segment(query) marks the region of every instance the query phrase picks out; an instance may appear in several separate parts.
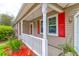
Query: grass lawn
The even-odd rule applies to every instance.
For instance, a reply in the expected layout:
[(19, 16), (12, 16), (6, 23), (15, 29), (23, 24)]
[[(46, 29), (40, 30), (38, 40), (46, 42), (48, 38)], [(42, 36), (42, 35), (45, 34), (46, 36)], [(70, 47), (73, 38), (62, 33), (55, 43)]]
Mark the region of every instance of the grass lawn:
[(10, 51), (9, 46), (8, 42), (9, 44), (9, 41), (5, 41), (5, 42), (0, 44), (0, 56), (5, 56), (9, 55)]

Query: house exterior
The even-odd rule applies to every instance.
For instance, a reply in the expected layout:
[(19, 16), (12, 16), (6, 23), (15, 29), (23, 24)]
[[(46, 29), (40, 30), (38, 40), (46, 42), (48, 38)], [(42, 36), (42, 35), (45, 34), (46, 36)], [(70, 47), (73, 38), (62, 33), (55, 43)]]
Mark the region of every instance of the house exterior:
[(62, 46), (66, 43), (68, 43), (75, 48), (78, 53), (79, 51), (79, 47), (78, 43), (79, 45), (78, 41), (79, 43), (78, 37), (79, 39), (79, 32), (78, 34), (79, 26), (78, 28), (79, 23), (78, 19), (79, 15), (79, 5), (78, 3), (74, 4), (76, 3), (45, 3), (47, 4), (41, 3), (24, 3), (19, 12), (15, 20), (13, 26), (14, 24), (14, 28), (19, 39), (21, 39), (30, 50), (37, 55), (45, 56), (47, 55), (52, 56), (56, 55), (55, 56), (60, 54), (64, 51), (62, 51), (62, 47), (60, 46)]

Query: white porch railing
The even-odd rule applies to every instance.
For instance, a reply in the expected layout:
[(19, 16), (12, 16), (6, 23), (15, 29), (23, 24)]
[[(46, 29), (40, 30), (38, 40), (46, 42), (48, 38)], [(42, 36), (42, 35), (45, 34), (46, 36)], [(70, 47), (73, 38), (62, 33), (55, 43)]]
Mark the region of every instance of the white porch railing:
[(30, 35), (22, 33), (23, 34), (19, 36), (25, 44), (29, 46), (30, 49), (38, 55), (42, 55), (42, 43), (44, 39), (40, 38)]

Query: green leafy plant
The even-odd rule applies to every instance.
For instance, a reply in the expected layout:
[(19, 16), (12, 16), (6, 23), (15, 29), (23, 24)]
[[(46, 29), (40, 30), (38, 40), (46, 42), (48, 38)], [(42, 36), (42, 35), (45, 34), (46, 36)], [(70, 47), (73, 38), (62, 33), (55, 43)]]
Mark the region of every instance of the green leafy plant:
[(21, 45), (22, 45), (22, 42), (21, 41), (16, 39), (11, 39), (13, 40), (9, 40), (9, 44), (13, 52), (14, 51), (18, 51), (19, 50)]
[(9, 54), (9, 50), (4, 49), (8, 46), (8, 42), (6, 42), (1, 44), (0, 45), (0, 56), (8, 56)]
[(75, 49), (67, 44), (65, 44), (63, 48), (64, 55), (65, 54), (69, 52), (74, 56), (77, 56), (78, 55)]
[(58, 55), (60, 56), (61, 55), (65, 55), (70, 54), (74, 56), (78, 56), (78, 54), (74, 48), (74, 47), (69, 44), (71, 43), (67, 43), (60, 45), (60, 48), (64, 51)]
[(61, 55), (59, 56), (64, 55), (69, 55), (78, 56), (78, 54), (76, 50), (75, 50), (73, 46), (71, 36), (69, 40), (68, 38), (67, 41), (63, 44), (59, 44), (59, 47), (64, 51), (58, 55)]

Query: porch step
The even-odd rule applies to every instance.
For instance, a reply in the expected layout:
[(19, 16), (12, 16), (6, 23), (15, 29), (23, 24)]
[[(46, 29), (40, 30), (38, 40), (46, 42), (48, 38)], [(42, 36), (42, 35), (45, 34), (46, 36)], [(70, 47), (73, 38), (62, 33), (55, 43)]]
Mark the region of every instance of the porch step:
[(48, 56), (57, 56), (63, 52), (63, 51), (57, 48), (53, 47), (49, 45), (48, 48)]

